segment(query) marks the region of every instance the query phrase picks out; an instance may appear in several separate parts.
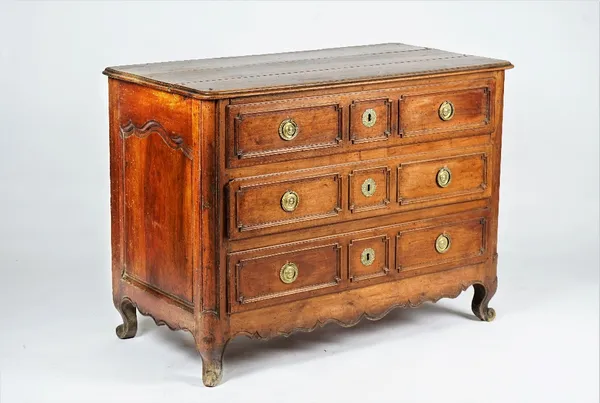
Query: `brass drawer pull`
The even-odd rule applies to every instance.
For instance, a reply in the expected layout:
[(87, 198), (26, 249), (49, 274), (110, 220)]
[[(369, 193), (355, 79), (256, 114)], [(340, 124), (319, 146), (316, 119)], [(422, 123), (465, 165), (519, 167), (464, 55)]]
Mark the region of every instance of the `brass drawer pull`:
[(369, 108), (364, 111), (362, 117), (362, 121), (363, 125), (369, 128), (375, 125), (377, 117), (375, 110)]
[(361, 190), (364, 196), (368, 197), (372, 197), (376, 190), (376, 181), (371, 178), (367, 178), (363, 183), (361, 186)]
[(299, 203), (299, 197), (297, 193), (293, 191), (288, 191), (283, 194), (283, 195), (281, 199), (281, 206), (283, 210), (287, 212), (291, 212), (293, 211), (298, 207)]
[(435, 242), (435, 248), (438, 253), (445, 253), (450, 249), (451, 243), (451, 239), (449, 235), (442, 233), (437, 238)]
[(281, 122), (279, 129), (279, 136), (284, 140), (288, 141), (292, 140), (297, 136), (298, 132), (298, 125), (291, 119), (286, 119)]
[(448, 121), (452, 119), (454, 115), (455, 111), (455, 109), (453, 103), (449, 101), (445, 101), (439, 106), (438, 113), (439, 117), (444, 121)]
[(297, 279), (298, 275), (298, 267), (295, 263), (289, 262), (288, 262), (281, 267), (280, 272), (280, 278), (282, 282), (286, 284), (290, 284), (292, 283)]
[(375, 260), (375, 251), (371, 248), (367, 248), (362, 251), (361, 256), (361, 263), (366, 266), (370, 266)]
[(451, 170), (446, 167), (440, 168), (436, 176), (436, 181), (439, 186), (443, 188), (447, 187), (450, 183), (452, 179), (452, 175)]

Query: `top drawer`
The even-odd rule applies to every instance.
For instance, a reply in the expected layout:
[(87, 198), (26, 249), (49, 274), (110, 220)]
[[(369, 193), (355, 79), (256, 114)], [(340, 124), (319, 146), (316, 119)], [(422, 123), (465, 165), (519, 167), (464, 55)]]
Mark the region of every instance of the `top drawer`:
[(441, 140), (451, 138), (490, 134), (494, 129), (494, 114), (495, 78), (479, 78), (474, 80), (440, 81), (418, 85), (406, 83), (395, 88), (372, 90), (308, 97), (251, 102), (244, 100), (235, 100), (226, 109), (226, 133), (227, 167), (232, 168), (303, 159), (322, 156)]
[(433, 92), (426, 88), (419, 88), (401, 95), (399, 105), (399, 133), (402, 138), (408, 138), (418, 136), (439, 134), (459, 131), (469, 135), (468, 131), (478, 134), (492, 131), (491, 119), (493, 115), (491, 100), (490, 82), (485, 83), (481, 82), (481, 86), (473, 86), (465, 87), (460, 85)]
[(234, 166), (265, 162), (267, 157), (276, 157), (280, 160), (290, 153), (299, 153), (308, 157), (313, 156), (316, 150), (338, 147), (342, 140), (342, 108), (336, 100), (331, 98), (311, 99), (310, 103), (301, 99), (292, 101), (270, 102), (254, 104), (234, 105), (228, 107), (228, 143), (230, 165)]

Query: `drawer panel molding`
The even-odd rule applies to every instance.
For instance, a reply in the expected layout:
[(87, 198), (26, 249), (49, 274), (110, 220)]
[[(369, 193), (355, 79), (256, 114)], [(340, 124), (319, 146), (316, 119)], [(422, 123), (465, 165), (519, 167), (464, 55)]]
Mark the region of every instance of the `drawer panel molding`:
[(342, 123), (343, 107), (336, 102), (324, 105), (319, 105), (278, 110), (250, 111), (241, 110), (236, 106), (228, 112), (234, 113), (231, 137), (233, 141), (233, 155), (236, 160), (249, 159), (258, 159), (271, 156), (298, 153), (310, 155), (310, 151), (334, 147), (339, 147), (343, 140)]
[(399, 134), (404, 138), (447, 132), (453, 132), (478, 129), (481, 133), (492, 130), (491, 119), (491, 92), (489, 86), (484, 87), (463, 89), (433, 93), (415, 94), (408, 94), (400, 96), (399, 109), (399, 119), (400, 123)]
[(247, 185), (240, 185), (234, 190), (235, 222), (236, 229), (241, 232), (314, 220), (318, 220), (338, 215), (342, 209), (342, 182), (340, 174), (335, 173), (289, 180), (285, 180)]
[(429, 160), (403, 162), (397, 166), (397, 200), (402, 205), (423, 202), (427, 202), (485, 192), (488, 187), (488, 154), (484, 152)]
[[(233, 298), (230, 302), (231, 311), (244, 310), (246, 305), (293, 296), (301, 296), (311, 291), (337, 286), (341, 279), (341, 247), (339, 243), (330, 243), (323, 245), (312, 245), (304, 248), (269, 254), (251, 252), (230, 256), (230, 265), (233, 264), (235, 274), (231, 281), (235, 283)], [(290, 268), (293, 274), (286, 273)]]
[(352, 144), (356, 144), (388, 140), (392, 132), (392, 114), (393, 100), (388, 98), (380, 98), (382, 99), (364, 100), (353, 100), (350, 106), (349, 112), (350, 116), (350, 140)]
[(486, 252), (487, 227), (487, 221), (484, 217), (471, 220), (459, 222), (452, 222), (440, 225), (398, 232), (396, 236), (396, 267), (398, 271), (408, 271), (481, 256)]

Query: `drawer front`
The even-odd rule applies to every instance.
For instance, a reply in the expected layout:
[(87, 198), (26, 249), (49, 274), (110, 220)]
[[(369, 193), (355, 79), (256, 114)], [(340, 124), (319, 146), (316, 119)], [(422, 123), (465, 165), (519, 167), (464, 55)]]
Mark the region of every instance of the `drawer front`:
[(295, 155), (295, 158), (312, 156), (318, 150), (340, 146), (342, 139), (342, 109), (340, 105), (329, 100), (329, 104), (320, 104), (302, 107), (283, 103), (273, 105), (268, 103), (268, 109), (257, 107), (253, 104), (228, 106), (229, 121), (230, 153), (229, 166), (235, 166), (244, 165), (242, 160), (250, 160), (249, 163), (261, 163), (269, 160), (268, 157), (279, 155), (279, 160), (290, 154)]
[(389, 238), (386, 234), (372, 237), (354, 239), (350, 240), (348, 248), (348, 277), (351, 282), (358, 282), (388, 275), (390, 264), (389, 260), (390, 256), (389, 249)]
[(418, 94), (408, 94), (402, 96), (399, 105), (400, 135), (404, 138), (417, 136), (432, 135), (447, 132), (465, 131), (470, 130), (478, 133), (491, 132), (494, 126), (490, 123), (492, 112), (490, 89), (487, 85), (478, 88), (460, 89), (445, 92)]
[(492, 257), (488, 245), (490, 215), (488, 209), (473, 209), (454, 214), (402, 222), (402, 217), (398, 216), (383, 225), (370, 226), (366, 224), (356, 228), (339, 228), (322, 237), (317, 237), (312, 229), (303, 229), (294, 233), (293, 242), (267, 238), (257, 244), (247, 244), (238, 249), (235, 241), (227, 254), (228, 304), (230, 312), (249, 310), (340, 291), (345, 289), (358, 288), (453, 269), (461, 266), (481, 263)]
[(458, 203), (491, 197), (492, 166), (490, 159), (490, 146), (466, 150), (431, 154), (435, 158), (417, 160), (414, 156), (388, 158), (355, 164), (344, 164), (306, 170), (289, 171), (257, 176), (232, 179), (227, 186), (227, 200), (228, 210), (227, 219), (228, 237), (234, 240), (300, 230), (312, 227), (346, 222), (348, 225), (357, 226), (356, 220), (441, 205)]
[(383, 99), (365, 100), (353, 100), (350, 106), (350, 139), (353, 144), (365, 143), (388, 140), (392, 132), (392, 109), (393, 103), (392, 99), (384, 98)]
[(453, 222), (436, 226), (398, 232), (396, 239), (396, 262), (397, 270), (404, 272), (480, 256), (484, 254), (486, 249), (487, 227), (485, 218), (477, 218), (465, 221)]
[(454, 157), (431, 160), (403, 163), (398, 166), (397, 175), (398, 202), (402, 205), (439, 200), (443, 202), (445, 198), (457, 197), (479, 193), (483, 196), (489, 195), (490, 191), (489, 185), (488, 158), (486, 153), (476, 153)]
[(337, 286), (340, 281), (341, 253), (341, 246), (336, 242), (331, 242), (323, 245), (314, 244), (301, 248), (280, 252), (276, 249), (270, 248), (270, 252), (262, 250), (238, 253), (229, 255), (230, 305), (230, 311), (235, 312), (279, 302), (284, 299), (288, 301), (308, 296), (311, 291)]
[(349, 210), (353, 213), (369, 210), (384, 209), (390, 204), (390, 170), (388, 166), (360, 169), (355, 169), (350, 172), (348, 176), (349, 190)]
[(310, 221), (309, 225), (313, 225), (324, 219), (337, 216), (341, 210), (341, 176), (335, 172), (327, 174), (296, 179), (281, 179), (268, 182), (242, 184), (238, 181), (232, 181), (230, 185), (234, 195), (231, 199), (230, 211), (234, 228), (230, 227), (230, 236), (234, 238), (237, 233)]

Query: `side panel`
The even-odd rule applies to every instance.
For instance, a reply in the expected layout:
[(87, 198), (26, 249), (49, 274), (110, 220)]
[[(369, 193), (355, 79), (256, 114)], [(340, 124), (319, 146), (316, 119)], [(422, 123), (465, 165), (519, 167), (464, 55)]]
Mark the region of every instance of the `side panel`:
[(133, 84), (112, 82), (111, 87), (117, 91), (112, 107), (114, 122), (111, 128), (111, 169), (116, 172), (112, 179), (114, 188), (113, 221), (115, 215), (121, 216), (117, 227), (120, 237), (120, 260), (118, 269), (123, 279), (151, 290), (167, 298), (174, 300), (191, 309), (193, 301), (193, 241), (194, 235), (192, 181), (195, 155), (192, 125), (192, 101), (183, 97), (146, 88)]

